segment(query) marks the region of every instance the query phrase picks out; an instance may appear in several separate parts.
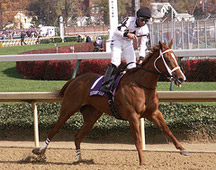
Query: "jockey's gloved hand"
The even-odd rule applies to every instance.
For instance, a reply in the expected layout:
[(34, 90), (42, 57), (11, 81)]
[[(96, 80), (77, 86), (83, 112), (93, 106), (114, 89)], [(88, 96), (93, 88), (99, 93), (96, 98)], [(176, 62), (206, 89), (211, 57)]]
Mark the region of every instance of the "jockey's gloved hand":
[(144, 60), (144, 57), (142, 56), (140, 56), (137, 62), (137, 64), (141, 65)]

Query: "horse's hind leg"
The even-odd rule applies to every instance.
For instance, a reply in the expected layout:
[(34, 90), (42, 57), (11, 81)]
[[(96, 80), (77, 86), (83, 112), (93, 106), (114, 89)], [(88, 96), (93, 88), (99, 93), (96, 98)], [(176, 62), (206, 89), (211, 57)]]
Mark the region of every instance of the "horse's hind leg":
[(44, 143), (40, 148), (36, 148), (32, 150), (33, 153), (37, 155), (40, 155), (45, 153), (46, 149), (48, 146), (48, 145), (53, 137), (57, 134), (60, 129), (64, 124), (73, 114), (77, 112), (80, 106), (76, 105), (78, 106), (70, 106), (72, 105), (68, 102), (65, 102), (64, 104), (64, 101), (61, 107), (61, 110), (60, 115), (57, 121), (51, 130), (48, 135), (48, 137)]
[(169, 128), (166, 124), (163, 117), (162, 113), (158, 110), (157, 111), (153, 113), (151, 117), (147, 117), (147, 119), (153, 122), (154, 122), (155, 125), (161, 130), (169, 137), (171, 138), (176, 148), (180, 150), (181, 152), (181, 154), (186, 155), (190, 154), (186, 151), (185, 150), (185, 149), (175, 137)]
[(81, 128), (75, 135), (75, 142), (77, 157), (77, 161), (80, 161), (81, 159), (80, 144), (85, 136), (91, 131), (95, 123), (100, 117), (102, 114), (102, 113), (98, 111), (93, 107), (89, 105), (85, 105), (87, 106), (83, 106), (80, 110), (83, 116), (84, 122)]

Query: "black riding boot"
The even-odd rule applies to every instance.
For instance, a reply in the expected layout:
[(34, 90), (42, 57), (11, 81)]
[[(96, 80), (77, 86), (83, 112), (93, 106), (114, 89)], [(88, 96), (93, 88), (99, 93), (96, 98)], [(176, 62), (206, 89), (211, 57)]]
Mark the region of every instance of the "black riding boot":
[(116, 67), (115, 65), (111, 63), (108, 68), (105, 74), (104, 81), (103, 80), (102, 86), (100, 90), (101, 92), (110, 93), (110, 90), (108, 86), (109, 81), (113, 72)]

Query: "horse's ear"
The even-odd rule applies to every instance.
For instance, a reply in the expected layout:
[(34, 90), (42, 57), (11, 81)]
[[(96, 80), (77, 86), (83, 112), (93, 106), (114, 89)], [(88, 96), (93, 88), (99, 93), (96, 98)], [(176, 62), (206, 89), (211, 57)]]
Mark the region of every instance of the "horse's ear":
[(150, 47), (149, 45), (148, 50), (153, 51), (153, 47)]
[(162, 49), (163, 45), (163, 44), (160, 40), (159, 43), (160, 49)]
[(173, 44), (173, 38), (169, 44), (169, 48), (171, 48)]

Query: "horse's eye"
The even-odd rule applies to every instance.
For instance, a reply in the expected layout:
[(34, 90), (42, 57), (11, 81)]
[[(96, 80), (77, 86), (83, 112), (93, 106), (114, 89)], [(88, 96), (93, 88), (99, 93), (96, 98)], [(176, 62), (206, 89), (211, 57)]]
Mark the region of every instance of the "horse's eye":
[(171, 63), (169, 59), (165, 58), (165, 60), (168, 66), (170, 66)]
[(184, 68), (183, 65), (180, 65), (180, 69), (184, 72)]

